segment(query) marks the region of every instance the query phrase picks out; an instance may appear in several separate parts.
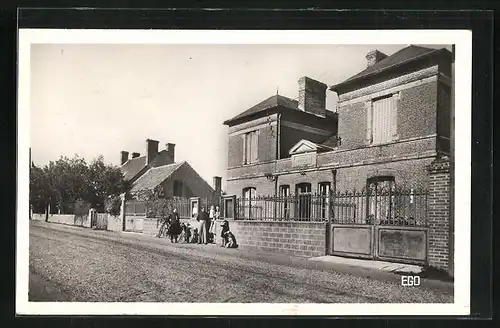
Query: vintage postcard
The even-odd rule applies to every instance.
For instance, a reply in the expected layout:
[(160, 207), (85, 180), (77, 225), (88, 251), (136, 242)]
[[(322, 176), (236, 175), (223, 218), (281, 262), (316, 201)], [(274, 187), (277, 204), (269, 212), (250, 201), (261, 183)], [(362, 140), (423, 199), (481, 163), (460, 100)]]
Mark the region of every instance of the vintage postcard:
[(44, 315), (128, 314), (145, 315), (469, 315), (470, 251), (471, 32), (456, 30), (328, 31), (61, 30), (19, 29), (18, 185), (16, 313)]

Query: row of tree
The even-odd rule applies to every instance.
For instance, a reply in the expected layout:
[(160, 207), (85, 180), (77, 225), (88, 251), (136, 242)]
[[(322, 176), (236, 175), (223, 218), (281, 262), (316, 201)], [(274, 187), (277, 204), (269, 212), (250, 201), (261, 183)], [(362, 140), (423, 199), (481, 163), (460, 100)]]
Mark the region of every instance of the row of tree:
[[(75, 158), (62, 157), (56, 161), (52, 161), (42, 168), (32, 164), (30, 168), (30, 204), (35, 213), (44, 213), (50, 204), (52, 214), (59, 212), (72, 214), (76, 211), (75, 204), (87, 204), (99, 211), (105, 211), (108, 203), (116, 205), (119, 195), (129, 190), (130, 186), (124, 179), (123, 175), (117, 166), (105, 164), (102, 155), (89, 163), (75, 154)], [(112, 209), (116, 212), (116, 208)]]

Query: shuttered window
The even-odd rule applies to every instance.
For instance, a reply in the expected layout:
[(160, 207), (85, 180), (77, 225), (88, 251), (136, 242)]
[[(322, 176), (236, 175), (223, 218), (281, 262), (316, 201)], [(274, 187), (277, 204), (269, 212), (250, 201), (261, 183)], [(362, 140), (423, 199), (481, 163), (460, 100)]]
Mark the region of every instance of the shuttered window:
[(397, 114), (398, 100), (399, 94), (391, 95), (373, 100), (370, 107), (371, 111), (368, 116), (371, 126), (368, 130), (371, 134), (370, 140), (372, 144), (380, 144), (389, 142), (395, 140), (397, 133)]
[(244, 137), (244, 152), (243, 150), (244, 155), (243, 162), (244, 164), (248, 164), (257, 162), (258, 158), (258, 133), (257, 131), (254, 131), (246, 133), (242, 136)]

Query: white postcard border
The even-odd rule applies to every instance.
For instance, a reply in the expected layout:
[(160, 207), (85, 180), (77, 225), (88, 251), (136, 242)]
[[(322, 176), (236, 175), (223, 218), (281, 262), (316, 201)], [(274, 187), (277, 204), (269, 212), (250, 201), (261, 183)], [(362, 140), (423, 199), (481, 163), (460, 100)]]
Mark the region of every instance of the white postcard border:
[[(464, 30), (385, 30), (353, 31), (289, 31), (187, 30), (92, 30), (20, 29), (18, 47), (18, 111), (17, 160), (18, 166), (16, 264), (16, 313), (20, 315), (26, 314), (45, 315), (208, 315), (323, 315), (331, 316), (350, 315), (465, 315), (470, 314), (470, 212), (471, 118), (472, 54), (472, 32)], [(455, 171), (455, 255), (455, 260), (454, 304), (262, 304), (253, 303), (249, 304), (157, 303), (110, 303), (28, 302), (29, 268), (29, 170), (30, 120), (30, 46), (42, 43), (71, 44), (93, 43), (110, 44), (343, 44), (455, 44), (455, 131), (460, 131), (455, 137)]]

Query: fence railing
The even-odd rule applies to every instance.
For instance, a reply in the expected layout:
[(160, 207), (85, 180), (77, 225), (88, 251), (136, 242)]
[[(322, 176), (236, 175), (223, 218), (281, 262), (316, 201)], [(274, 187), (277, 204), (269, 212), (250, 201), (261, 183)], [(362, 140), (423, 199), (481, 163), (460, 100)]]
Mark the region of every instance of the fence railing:
[(236, 219), (255, 220), (286, 221), (326, 221), (330, 219), (332, 223), (341, 224), (364, 224), (426, 226), (427, 218), (427, 190), (406, 190), (375, 192), (360, 191), (348, 192), (341, 192), (329, 195), (313, 194), (303, 194), (284, 197), (266, 196), (260, 196), (250, 199), (236, 198)]
[[(187, 198), (176, 197), (174, 198), (166, 199), (163, 205), (167, 206), (167, 212), (169, 212), (175, 208), (181, 218), (192, 218), (193, 211), (191, 199)], [(155, 213), (148, 209), (148, 201), (131, 200), (127, 200), (125, 207), (125, 212), (126, 216), (137, 216), (156, 217)], [(204, 197), (199, 199), (198, 210), (203, 206), (208, 212), (210, 205), (219, 205), (219, 200), (214, 198)]]

